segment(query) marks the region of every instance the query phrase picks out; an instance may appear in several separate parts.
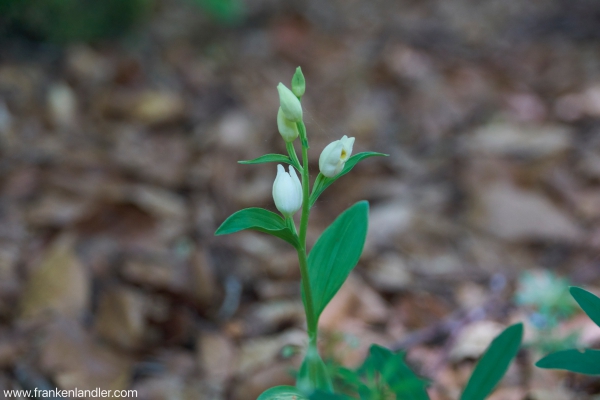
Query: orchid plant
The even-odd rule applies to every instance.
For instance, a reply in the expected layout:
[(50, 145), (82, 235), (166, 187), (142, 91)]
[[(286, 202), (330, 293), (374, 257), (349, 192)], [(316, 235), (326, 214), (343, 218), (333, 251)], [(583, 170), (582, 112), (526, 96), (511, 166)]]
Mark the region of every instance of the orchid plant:
[[(322, 360), (317, 346), (319, 317), (327, 305), (338, 291), (360, 259), (367, 233), (369, 203), (361, 200), (343, 212), (322, 234), (308, 253), (306, 239), (310, 210), (324, 190), (349, 171), (360, 161), (370, 157), (387, 155), (375, 152), (363, 152), (352, 155), (355, 138), (345, 136), (327, 145), (319, 157), (319, 172), (311, 188), (308, 155), (309, 144), (301, 102), (305, 89), (305, 79), (299, 66), (291, 81), (291, 90), (280, 82), (278, 86), (280, 105), (277, 115), (278, 130), (285, 142), (288, 155), (268, 154), (249, 161), (239, 161), (243, 164), (278, 163), (273, 188), (274, 203), (281, 215), (262, 208), (249, 208), (238, 211), (225, 220), (217, 230), (215, 235), (224, 235), (250, 229), (273, 235), (287, 242), (296, 249), (301, 276), (301, 286), (307, 326), (308, 342), (304, 358), (297, 375), (296, 386), (278, 386), (265, 391), (257, 400), (298, 400), (353, 399), (357, 397), (368, 400), (397, 398), (428, 399), (426, 390), (427, 382), (416, 376), (404, 362), (404, 352), (394, 353), (379, 346), (372, 346), (364, 364), (355, 371), (344, 369), (335, 378), (342, 378), (350, 389), (343, 391), (335, 390), (330, 370)], [(478, 365), (463, 393), (462, 400), (477, 400), (485, 398), (493, 389), (504, 374), (521, 343), (522, 325), (518, 324), (506, 329), (490, 346)], [(297, 155), (294, 142), (300, 137), (301, 162)], [(293, 217), (301, 209), (298, 228)], [(287, 172), (282, 164), (288, 164)]]
[[(344, 136), (326, 146), (319, 158), (319, 173), (311, 189), (308, 156), (309, 142), (304, 122), (301, 101), (305, 91), (305, 79), (299, 66), (292, 79), (291, 90), (281, 83), (277, 86), (281, 105), (276, 116), (278, 129), (286, 144), (288, 155), (278, 154), (268, 154), (249, 161), (241, 161), (242, 165), (277, 162), (277, 173), (273, 186), (273, 198), (280, 215), (262, 208), (250, 208), (239, 211), (228, 217), (217, 230), (216, 236), (251, 229), (270, 234), (284, 240), (293, 246), (297, 252), (301, 276), (302, 295), (307, 323), (308, 343), (306, 354), (297, 378), (297, 389), (303, 393), (309, 393), (317, 389), (327, 392), (333, 392), (332, 381), (320, 356), (317, 346), (318, 322), (322, 311), (340, 288), (360, 258), (367, 234), (369, 204), (365, 201), (356, 203), (340, 215), (323, 233), (309, 253), (306, 244), (307, 227), (311, 208), (326, 188), (348, 172), (360, 161), (369, 157), (386, 155), (378, 152), (364, 152), (352, 155), (354, 139)], [(301, 147), (301, 162), (297, 155), (294, 143), (299, 136)], [(298, 229), (292, 216), (300, 210), (301, 214)], [(288, 164), (287, 172), (282, 164)]]

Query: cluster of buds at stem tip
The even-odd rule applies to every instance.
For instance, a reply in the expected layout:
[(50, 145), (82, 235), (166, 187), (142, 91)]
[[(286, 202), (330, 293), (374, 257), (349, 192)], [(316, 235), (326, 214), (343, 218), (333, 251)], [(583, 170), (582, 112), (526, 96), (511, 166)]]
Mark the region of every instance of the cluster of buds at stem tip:
[(280, 82), (277, 88), (280, 99), (280, 105), (277, 116), (277, 124), (279, 132), (285, 141), (289, 143), (293, 142), (299, 135), (297, 123), (302, 121), (303, 114), (300, 99), (303, 95), (305, 91), (305, 79), (300, 67), (298, 67), (292, 79), (292, 91)]
[(293, 167), (289, 165), (289, 173), (287, 173), (282, 165), (278, 163), (277, 170), (277, 174), (273, 186), (273, 198), (277, 209), (286, 217), (291, 217), (301, 208), (303, 200), (302, 193), (302, 185)]
[(342, 170), (347, 160), (348, 160), (352, 153), (353, 146), (355, 139), (354, 137), (348, 138), (345, 134), (340, 140), (336, 140), (325, 147), (320, 156), (319, 161), (320, 173), (327, 177), (332, 178), (339, 174)]

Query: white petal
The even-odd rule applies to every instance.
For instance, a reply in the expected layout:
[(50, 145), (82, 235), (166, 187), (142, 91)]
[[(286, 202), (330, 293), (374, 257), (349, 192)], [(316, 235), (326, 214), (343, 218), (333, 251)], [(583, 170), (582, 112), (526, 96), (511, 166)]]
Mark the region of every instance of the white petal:
[(341, 158), (342, 162), (346, 162), (351, 155), (352, 154), (353, 146), (355, 139), (354, 137), (349, 138), (345, 135), (344, 135), (341, 140), (340, 140), (343, 146), (343, 150), (341, 153), (340, 160)]
[(276, 207), (281, 213), (287, 216), (291, 216), (300, 209), (302, 202), (302, 194), (300, 181), (295, 173), (290, 166), (290, 173), (285, 172), (284, 166), (278, 165), (278, 173), (273, 185), (273, 196)]
[(325, 147), (320, 156), (319, 161), (319, 167), (322, 174), (328, 177), (332, 177), (336, 175), (335, 170), (338, 169), (338, 165), (340, 161), (340, 157), (343, 149), (342, 141), (338, 140), (331, 143)]

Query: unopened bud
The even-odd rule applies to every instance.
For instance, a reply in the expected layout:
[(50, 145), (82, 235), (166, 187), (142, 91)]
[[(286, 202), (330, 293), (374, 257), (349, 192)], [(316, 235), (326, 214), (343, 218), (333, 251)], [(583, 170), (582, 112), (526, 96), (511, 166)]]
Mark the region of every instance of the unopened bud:
[(301, 122), (303, 113), (302, 112), (302, 108), (300, 102), (291, 90), (281, 83), (280, 82), (277, 88), (279, 93), (280, 101), (280, 106), (284, 114), (287, 119), (293, 122)]
[(298, 137), (299, 133), (298, 128), (296, 123), (291, 121), (286, 118), (281, 106), (278, 111), (277, 118), (277, 124), (279, 132), (283, 138), (287, 142), (292, 142)]
[(286, 172), (283, 166), (280, 163), (277, 167), (277, 175), (273, 185), (273, 196), (276, 207), (285, 217), (290, 217), (294, 214), (301, 208), (303, 200), (302, 193), (302, 185), (293, 167), (289, 165), (289, 173)]
[(305, 91), (305, 79), (301, 69), (301, 67), (297, 67), (297, 68), (293, 76), (291, 84), (292, 90), (296, 97), (300, 98), (304, 95)]

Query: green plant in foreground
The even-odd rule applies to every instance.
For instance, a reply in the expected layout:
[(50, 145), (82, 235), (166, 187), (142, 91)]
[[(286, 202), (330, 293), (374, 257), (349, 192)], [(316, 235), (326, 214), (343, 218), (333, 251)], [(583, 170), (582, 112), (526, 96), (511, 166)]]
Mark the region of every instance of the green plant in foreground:
[(515, 303), (520, 306), (525, 307), (528, 311), (529, 320), (536, 332), (535, 338), (528, 345), (544, 353), (552, 352), (563, 348), (576, 346), (579, 334), (575, 333), (560, 337), (555, 332), (560, 323), (565, 321), (577, 311), (577, 304), (569, 294), (569, 283), (567, 279), (561, 277), (550, 271), (528, 271), (521, 274), (518, 287), (514, 297)]
[[(267, 233), (287, 241), (297, 250), (301, 274), (302, 294), (305, 310), (309, 342), (304, 361), (298, 374), (297, 387), (305, 394), (318, 389), (328, 392), (333, 392), (332, 383), (317, 349), (317, 330), (319, 317), (326, 306), (340, 288), (360, 258), (366, 237), (368, 224), (368, 202), (362, 201), (355, 204), (345, 211), (326, 229), (308, 254), (306, 246), (306, 236), (310, 209), (322, 192), (336, 180), (350, 171), (360, 160), (374, 156), (385, 156), (381, 153), (369, 152), (359, 153), (351, 156), (354, 139), (345, 137), (332, 143), (320, 158), (321, 171), (310, 192), (308, 152), (309, 145), (300, 101), (305, 90), (305, 80), (299, 67), (292, 80), (292, 91), (280, 83), (278, 87), (280, 103), (277, 121), (279, 130), (286, 143), (288, 156), (280, 154), (268, 154), (253, 160), (240, 162), (246, 164), (273, 162), (289, 164), (289, 174), (279, 163), (273, 189), (273, 196), (277, 209), (283, 214), (283, 218), (277, 214), (267, 210), (258, 208), (245, 209), (232, 214), (216, 231), (217, 236), (247, 229), (252, 229)], [(300, 136), (302, 160), (300, 164), (293, 142)], [(301, 208), (300, 226), (298, 231), (292, 216)]]
[[(361, 367), (354, 371), (342, 369), (338, 374), (346, 386), (351, 388), (352, 396), (344, 394), (328, 394), (317, 392), (308, 397), (309, 400), (352, 400), (358, 397), (362, 400), (379, 400), (396, 399), (419, 400), (429, 398), (425, 390), (427, 383), (416, 376), (404, 362), (404, 353), (394, 353), (380, 346), (372, 345), (369, 355)], [(523, 324), (516, 324), (507, 328), (497, 337), (491, 343), (475, 368), (460, 398), (462, 400), (483, 400), (491, 393), (507, 371), (509, 364), (516, 355), (520, 347), (523, 333)], [(273, 398), (265, 397), (265, 400)], [(303, 396), (297, 399), (302, 400)]]
[[(546, 356), (537, 362), (536, 366), (541, 368), (556, 369), (562, 369), (577, 373), (592, 375), (600, 375), (600, 350), (588, 349), (581, 351), (577, 349), (570, 349), (552, 353)], [(570, 293), (584, 311), (596, 325), (600, 326), (600, 298), (589, 292), (579, 287), (570, 287)]]
[(363, 399), (387, 399), (394, 395), (398, 398), (406, 398), (427, 399), (426, 387), (428, 382), (418, 377), (404, 362), (405, 352), (394, 353), (378, 345), (372, 345), (370, 349), (369, 354), (363, 364), (355, 370), (338, 367), (333, 371), (332, 375), (336, 392), (343, 393), (332, 397), (322, 393), (315, 393), (310, 397), (313, 399), (342, 398), (353, 398), (345, 395), (358, 395)]
[[(306, 238), (310, 209), (325, 189), (352, 169), (360, 161), (371, 156), (386, 156), (382, 153), (364, 152), (352, 155), (354, 138), (343, 137), (325, 147), (319, 158), (319, 173), (311, 188), (309, 180), (308, 141), (301, 102), (305, 89), (304, 77), (299, 66), (292, 79), (291, 90), (281, 83), (278, 87), (280, 106), (277, 117), (278, 129), (286, 144), (288, 154), (267, 154), (250, 161), (241, 161), (242, 164), (279, 163), (273, 187), (273, 196), (276, 207), (284, 217), (262, 208), (250, 208), (238, 211), (225, 220), (217, 230), (215, 235), (224, 235), (250, 229), (273, 235), (291, 244), (297, 251), (301, 276), (301, 286), (307, 324), (308, 344), (304, 358), (297, 375), (296, 387), (282, 386), (272, 388), (260, 395), (259, 400), (315, 400), (359, 398), (365, 400), (402, 399), (427, 399), (426, 382), (417, 377), (404, 362), (404, 353), (394, 353), (382, 347), (373, 345), (363, 365), (355, 371), (341, 368), (333, 376), (321, 358), (317, 346), (318, 323), (321, 313), (340, 288), (358, 262), (365, 242), (368, 225), (368, 202), (360, 201), (343, 212), (322, 234), (308, 254)], [(461, 398), (465, 400), (483, 400), (501, 379), (519, 349), (522, 337), (522, 324), (517, 324), (508, 328), (494, 340), (477, 366)], [(301, 163), (293, 143), (299, 136), (301, 147)], [(293, 216), (300, 209), (301, 215), (298, 230)], [(288, 164), (288, 171), (280, 164)]]

